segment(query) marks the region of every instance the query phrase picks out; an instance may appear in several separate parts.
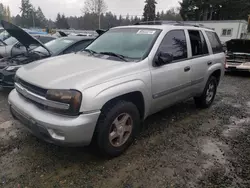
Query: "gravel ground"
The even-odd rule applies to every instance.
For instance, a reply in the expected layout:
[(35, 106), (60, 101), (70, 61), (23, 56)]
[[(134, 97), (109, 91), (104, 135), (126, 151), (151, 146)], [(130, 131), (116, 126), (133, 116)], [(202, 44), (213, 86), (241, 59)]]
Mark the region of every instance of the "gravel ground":
[(76, 188), (81, 187), (87, 188), (96, 187), (118, 188), (185, 187), (219, 188), (242, 187), (250, 187), (250, 75), (232, 74), (226, 76), (220, 86), (214, 104), (210, 109), (202, 110), (196, 109), (192, 100), (185, 101), (150, 117), (144, 122), (144, 129), (139, 137), (124, 155), (108, 161), (98, 156), (89, 148), (64, 148), (48, 144), (35, 138), (26, 131), (17, 121), (13, 121), (8, 111), (7, 96), (9, 92), (0, 92), (0, 187), (19, 188), (25, 187), (29, 188), (72, 187)]

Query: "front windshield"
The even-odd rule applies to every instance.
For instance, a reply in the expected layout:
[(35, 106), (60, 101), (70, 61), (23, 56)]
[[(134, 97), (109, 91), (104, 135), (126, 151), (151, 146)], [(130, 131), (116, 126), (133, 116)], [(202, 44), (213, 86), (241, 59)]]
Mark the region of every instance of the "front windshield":
[(17, 42), (19, 41), (17, 39), (13, 37), (9, 37), (8, 39), (4, 40), (4, 43), (6, 43), (6, 45), (12, 45), (16, 43)]
[[(65, 38), (59, 38), (51, 41), (45, 44), (45, 46), (49, 49), (52, 54), (60, 53), (62, 50), (68, 47), (74, 43), (75, 41), (71, 39), (68, 39), (67, 37)], [(46, 53), (47, 55), (48, 51), (41, 46), (33, 50), (36, 51), (43, 53)]]
[(86, 48), (87, 50), (91, 50), (98, 53), (107, 52), (109, 52), (121, 55), (127, 58), (134, 59), (142, 59), (146, 56), (147, 56), (153, 43), (161, 31), (157, 29), (152, 29), (130, 28), (118, 28), (116, 29), (112, 29), (102, 35)]

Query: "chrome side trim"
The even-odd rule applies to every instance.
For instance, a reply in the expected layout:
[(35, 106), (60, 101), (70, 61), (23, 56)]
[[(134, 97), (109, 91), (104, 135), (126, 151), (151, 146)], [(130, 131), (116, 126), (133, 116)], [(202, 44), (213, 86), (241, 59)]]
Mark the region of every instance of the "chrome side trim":
[(204, 77), (201, 78), (196, 80), (195, 80), (191, 82), (191, 86), (194, 85), (198, 84), (204, 81)]
[(44, 97), (38, 95), (26, 89), (19, 84), (17, 83), (15, 83), (15, 87), (18, 92), (27, 98), (38, 103), (49, 107), (65, 110), (69, 109), (69, 104), (62, 103), (54, 101), (48, 100)]
[(204, 81), (204, 78), (200, 78), (200, 79), (195, 80), (191, 82), (186, 83), (182, 85), (169, 89), (159, 93), (153, 95), (153, 99), (154, 99), (170, 94), (179, 90), (181, 90), (191, 86), (194, 85), (198, 84)]
[(191, 86), (191, 82), (187, 82), (189, 83), (186, 83), (182, 85), (169, 89), (159, 93), (153, 95), (153, 99), (154, 99), (167, 95), (177, 91)]

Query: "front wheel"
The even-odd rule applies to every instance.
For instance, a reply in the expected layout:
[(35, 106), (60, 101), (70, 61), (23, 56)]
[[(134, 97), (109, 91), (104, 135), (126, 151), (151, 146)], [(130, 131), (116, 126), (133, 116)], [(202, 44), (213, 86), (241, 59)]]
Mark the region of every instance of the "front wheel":
[(132, 143), (136, 133), (140, 125), (140, 115), (138, 110), (136, 106), (132, 102), (124, 101), (117, 101), (116, 103), (110, 104), (102, 109), (102, 111), (96, 127), (96, 138), (97, 144), (101, 152), (107, 156), (114, 157), (118, 156), (124, 152), (130, 145)]
[(200, 97), (196, 97), (194, 98), (196, 106), (200, 108), (206, 108), (210, 107), (214, 100), (217, 90), (217, 79), (213, 76), (211, 76), (208, 80), (205, 88), (202, 95)]

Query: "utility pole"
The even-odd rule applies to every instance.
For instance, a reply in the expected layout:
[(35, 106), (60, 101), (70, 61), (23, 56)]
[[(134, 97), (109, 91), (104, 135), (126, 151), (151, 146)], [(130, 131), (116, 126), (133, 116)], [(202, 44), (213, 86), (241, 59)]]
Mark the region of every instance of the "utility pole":
[(35, 28), (35, 23), (34, 10), (32, 10), (32, 14), (33, 22), (33, 28)]
[(99, 20), (99, 29), (101, 29), (101, 0), (98, 0), (98, 6)]
[(33, 25), (33, 28), (35, 28), (35, 19), (34, 10), (30, 10), (29, 12), (31, 13)]
[(99, 13), (99, 29), (101, 29), (101, 13)]

